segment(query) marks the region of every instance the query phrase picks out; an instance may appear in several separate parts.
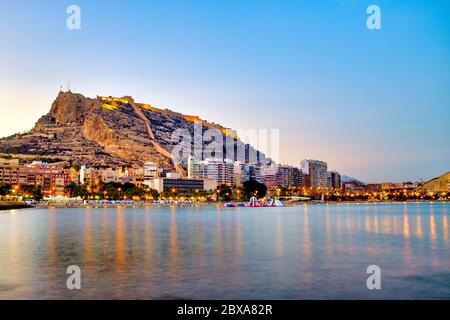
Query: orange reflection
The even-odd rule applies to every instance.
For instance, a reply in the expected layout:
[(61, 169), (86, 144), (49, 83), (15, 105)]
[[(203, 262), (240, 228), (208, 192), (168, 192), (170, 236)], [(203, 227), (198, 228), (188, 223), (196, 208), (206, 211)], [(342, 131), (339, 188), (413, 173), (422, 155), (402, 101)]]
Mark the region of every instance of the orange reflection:
[(448, 217), (444, 214), (442, 217), (443, 225), (443, 237), (445, 242), (448, 242), (449, 238), (449, 226), (447, 218)]
[(404, 252), (404, 256), (405, 264), (410, 264), (413, 262), (412, 253), (412, 249), (410, 241), (410, 227), (409, 223), (408, 210), (406, 206), (404, 206), (403, 226), (403, 230), (404, 244), (405, 245)]
[(170, 259), (174, 265), (172, 266), (175, 267), (176, 265), (178, 255), (178, 251), (177, 232), (177, 228), (176, 209), (172, 208), (169, 232), (169, 255)]
[(436, 229), (435, 218), (433, 212), (434, 211), (431, 211), (430, 218), (430, 238), (432, 241), (433, 243), (436, 239)]
[(434, 211), (432, 207), (430, 209), (430, 236), (431, 242), (432, 260), (433, 264), (436, 268), (439, 264), (438, 259), (436, 252), (437, 250), (436, 243), (436, 226), (435, 222)]
[(409, 239), (410, 237), (410, 233), (409, 220), (407, 212), (405, 210), (403, 221), (403, 235), (405, 239)]
[(417, 216), (416, 221), (416, 233), (418, 238), (421, 239), (423, 235), (422, 226), (421, 217), (420, 212)]
[(197, 257), (199, 261), (203, 261), (204, 255), (205, 255), (204, 250), (203, 244), (204, 238), (202, 222), (202, 218), (201, 215), (195, 215), (195, 233), (194, 235), (195, 239), (194, 243), (195, 251)]
[(108, 212), (109, 211), (105, 210), (102, 217), (102, 226), (103, 254), (104, 259), (106, 260), (109, 255), (109, 249), (110, 251), (109, 243), (110, 239), (109, 228), (109, 217)]
[(84, 234), (84, 259), (86, 264), (91, 264), (93, 261), (93, 250), (92, 245), (93, 247), (92, 234), (92, 213), (91, 209), (87, 209), (85, 212)]
[(56, 227), (56, 212), (52, 210), (49, 214), (49, 219), (47, 246), (48, 261), (49, 265), (53, 265), (55, 263), (57, 254), (56, 253), (56, 245), (57, 241), (56, 238), (57, 234)]
[(126, 234), (127, 232), (126, 219), (123, 208), (117, 208), (116, 215), (116, 237), (115, 241), (116, 245), (116, 265), (120, 270), (125, 266), (126, 262)]
[(144, 231), (145, 243), (145, 258), (149, 260), (152, 258), (153, 254), (153, 236), (151, 219), (150, 214), (147, 213), (146, 215)]
[(378, 211), (376, 208), (374, 211), (374, 224), (373, 222), (374, 228), (374, 234), (377, 235), (379, 234), (379, 226), (378, 213), (377, 215)]
[(303, 233), (304, 237), (303, 242), (303, 248), (304, 254), (306, 258), (306, 262), (309, 262), (312, 252), (312, 246), (309, 234), (309, 227), (308, 208), (306, 205), (304, 208), (304, 228)]

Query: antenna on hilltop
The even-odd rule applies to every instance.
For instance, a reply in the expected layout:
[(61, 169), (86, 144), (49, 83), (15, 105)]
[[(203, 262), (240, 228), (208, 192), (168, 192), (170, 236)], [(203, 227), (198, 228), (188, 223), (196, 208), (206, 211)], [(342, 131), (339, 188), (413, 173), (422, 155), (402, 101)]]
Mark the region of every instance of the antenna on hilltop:
[(70, 92), (70, 82), (68, 82), (68, 92)]

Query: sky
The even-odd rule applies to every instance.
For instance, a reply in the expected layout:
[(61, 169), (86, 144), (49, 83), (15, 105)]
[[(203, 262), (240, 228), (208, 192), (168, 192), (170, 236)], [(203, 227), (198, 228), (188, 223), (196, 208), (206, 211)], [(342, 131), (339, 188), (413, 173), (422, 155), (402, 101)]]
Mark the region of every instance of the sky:
[[(340, 0), (309, 1), (271, 0), (171, 0), (151, 1), (77, 0), (65, 1), (47, 0), (0, 0), (0, 137), (31, 129), (40, 116), (47, 113), (61, 86), (66, 89), (69, 81), (72, 90), (90, 97), (131, 95), (138, 101), (188, 114), (195, 114), (206, 120), (236, 129), (280, 129), (280, 162), (297, 166), (303, 158), (325, 160), (330, 169), (369, 182), (427, 180), (450, 170), (450, 0), (403, 0), (389, 1)], [(77, 4), (81, 11), (81, 30), (69, 30), (66, 26), (67, 6)], [(367, 6), (377, 4), (381, 11), (381, 30), (369, 30), (366, 25)]]

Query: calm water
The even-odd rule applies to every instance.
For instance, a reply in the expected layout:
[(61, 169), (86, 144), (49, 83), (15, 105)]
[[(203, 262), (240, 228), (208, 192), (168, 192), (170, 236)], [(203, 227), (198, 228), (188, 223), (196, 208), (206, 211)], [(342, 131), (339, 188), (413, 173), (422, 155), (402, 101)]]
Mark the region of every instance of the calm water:
[[(449, 222), (450, 204), (440, 203), (309, 205), (285, 208), (239, 209), (218, 209), (214, 207), (189, 208), (83, 209), (37, 209), (0, 212), (0, 299), (72, 299), (76, 298), (153, 299), (355, 299), (367, 298), (422, 299), (450, 299), (450, 255)], [(80, 265), (82, 272), (82, 291), (70, 291), (66, 289), (66, 268), (70, 265)], [(366, 286), (366, 267), (373, 264), (380, 266), (382, 274), (382, 290), (368, 290)]]

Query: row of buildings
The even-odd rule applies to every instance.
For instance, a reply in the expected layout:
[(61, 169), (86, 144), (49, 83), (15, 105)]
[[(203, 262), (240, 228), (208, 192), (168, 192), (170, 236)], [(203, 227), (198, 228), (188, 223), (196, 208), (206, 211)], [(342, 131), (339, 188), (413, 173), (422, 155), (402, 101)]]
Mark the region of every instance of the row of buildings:
[(49, 164), (38, 161), (35, 161), (28, 165), (21, 165), (17, 159), (0, 159), (0, 183), (3, 183), (11, 185), (17, 185), (35, 187), (41, 187), (43, 194), (48, 196), (50, 195), (65, 194), (65, 187), (74, 179), (76, 179), (73, 171), (51, 166)]
[(299, 167), (273, 164), (267, 165), (254, 165), (226, 159), (211, 159), (200, 160), (189, 156), (187, 166), (188, 178), (182, 178), (176, 173), (163, 171), (156, 163), (148, 162), (139, 168), (89, 168), (83, 166), (78, 170), (73, 168), (67, 169), (68, 163), (57, 163), (53, 164), (37, 161), (25, 165), (20, 163), (18, 159), (0, 159), (0, 183), (40, 187), (44, 196), (66, 195), (66, 185), (72, 182), (86, 186), (90, 190), (94, 190), (100, 182), (131, 183), (140, 186), (145, 185), (159, 192), (175, 192), (181, 194), (199, 190), (206, 191), (213, 191), (223, 185), (234, 187), (240, 187), (245, 181), (254, 180), (265, 184), (270, 192), (274, 192), (278, 188), (289, 188), (293, 187), (306, 193), (339, 190), (347, 193), (380, 192), (399, 190), (411, 190), (418, 187), (418, 183), (396, 183), (364, 184), (356, 180), (342, 181), (339, 173), (335, 171), (328, 171), (327, 163), (322, 161), (307, 159), (301, 161)]
[(44, 195), (65, 195), (65, 188), (71, 181), (94, 189), (100, 182), (132, 183), (138, 185), (146, 185), (160, 192), (165, 192), (175, 189), (181, 192), (185, 192), (189, 190), (198, 190), (211, 191), (222, 185), (237, 187), (250, 180), (255, 180), (266, 185), (270, 191), (280, 187), (287, 188), (292, 186), (314, 189), (321, 188), (340, 188), (340, 175), (336, 172), (328, 172), (326, 162), (314, 160), (303, 160), (300, 168), (283, 165), (253, 165), (227, 159), (210, 159), (200, 160), (190, 157), (187, 164), (188, 178), (182, 179), (177, 173), (165, 172), (159, 168), (158, 164), (150, 162), (145, 163), (142, 168), (89, 168), (83, 166), (78, 170), (72, 169), (65, 169), (66, 163), (59, 163), (51, 164), (39, 161), (35, 161), (26, 165), (20, 164), (18, 159), (0, 159), (0, 183), (15, 185), (24, 185), (40, 187)]
[(235, 162), (229, 159), (210, 159), (200, 160), (193, 157), (188, 157), (188, 178), (211, 179), (216, 180), (219, 185), (238, 186), (249, 180), (255, 180), (266, 185), (270, 191), (279, 187), (287, 188), (291, 186), (315, 189), (320, 188), (340, 188), (341, 184), (339, 173), (332, 171), (328, 171), (326, 162), (315, 160), (303, 160), (299, 168), (291, 166), (274, 164), (266, 165), (248, 164), (237, 161)]

